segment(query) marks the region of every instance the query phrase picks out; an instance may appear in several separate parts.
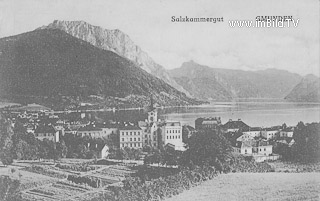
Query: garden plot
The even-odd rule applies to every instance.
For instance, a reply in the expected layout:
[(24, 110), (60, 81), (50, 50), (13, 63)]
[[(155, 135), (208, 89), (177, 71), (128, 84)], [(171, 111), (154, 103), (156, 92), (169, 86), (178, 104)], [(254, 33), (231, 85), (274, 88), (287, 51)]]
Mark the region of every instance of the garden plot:
[(39, 200), (39, 197), (43, 199), (44, 200), (61, 200), (68, 199), (68, 197), (70, 197), (87, 192), (91, 189), (87, 189), (83, 187), (79, 187), (71, 184), (61, 182), (57, 182), (52, 184), (46, 185), (26, 191), (23, 196), (26, 200)]

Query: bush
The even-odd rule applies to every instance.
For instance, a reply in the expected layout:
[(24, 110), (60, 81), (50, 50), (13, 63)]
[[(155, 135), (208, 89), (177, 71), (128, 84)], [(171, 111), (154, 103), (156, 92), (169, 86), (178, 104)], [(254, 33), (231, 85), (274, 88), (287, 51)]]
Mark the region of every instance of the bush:
[(158, 200), (170, 197), (178, 194), (194, 186), (198, 185), (204, 181), (211, 179), (217, 175), (217, 171), (213, 167), (206, 166), (202, 167), (196, 167), (193, 169), (184, 169), (175, 174), (164, 177), (160, 177), (149, 181), (143, 181), (138, 177), (133, 177), (127, 178), (124, 182), (124, 188), (117, 188), (113, 187), (107, 188), (113, 192), (116, 199), (114, 200)]
[(66, 178), (68, 176), (65, 174), (63, 174), (49, 169), (43, 166), (31, 165), (33, 166), (27, 167), (24, 169), (27, 171), (32, 172), (45, 175), (48, 176), (57, 178), (62, 179)]
[(88, 171), (94, 170), (97, 168), (88, 165), (87, 163), (79, 164), (62, 164), (58, 163), (57, 165), (56, 163), (56, 167), (61, 168), (59, 169), (63, 169), (75, 171), (87, 172)]

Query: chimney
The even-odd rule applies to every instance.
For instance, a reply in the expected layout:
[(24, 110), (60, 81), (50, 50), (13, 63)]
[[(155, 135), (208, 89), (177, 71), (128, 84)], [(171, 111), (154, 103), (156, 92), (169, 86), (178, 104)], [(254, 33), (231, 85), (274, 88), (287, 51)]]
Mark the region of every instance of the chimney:
[(232, 119), (229, 119), (229, 122), (232, 122)]
[(238, 120), (239, 121), (241, 121), (240, 117)]

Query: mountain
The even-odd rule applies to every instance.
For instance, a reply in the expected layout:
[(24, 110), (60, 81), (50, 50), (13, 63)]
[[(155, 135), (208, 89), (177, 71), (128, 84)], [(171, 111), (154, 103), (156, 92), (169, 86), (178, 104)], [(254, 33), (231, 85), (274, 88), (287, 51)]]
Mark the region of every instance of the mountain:
[(83, 40), (88, 42), (93, 45), (101, 49), (112, 51), (123, 57), (124, 57), (136, 63), (139, 67), (143, 69), (149, 73), (161, 79), (172, 86), (181, 91), (189, 95), (187, 91), (182, 88), (169, 74), (162, 66), (158, 64), (145, 52), (130, 39), (129, 36), (117, 29), (113, 30), (104, 29), (98, 26), (94, 26), (83, 21), (60, 21), (56, 20), (47, 26), (44, 26), (39, 29), (59, 29), (75, 37)]
[(195, 63), (194, 61), (193, 61), (183, 63), (181, 67), (170, 71), (170, 73), (180, 85), (181, 85), (195, 97), (203, 99), (211, 99), (221, 101), (230, 100), (240, 98), (284, 98), (302, 78), (299, 75), (282, 70), (270, 69), (258, 71), (248, 71), (227, 69), (213, 68)]
[(192, 99), (188, 98), (185, 94), (177, 90), (160, 79), (148, 73), (139, 67), (133, 62), (118, 55), (113, 52), (100, 49), (63, 31), (56, 29), (40, 29), (34, 31), (0, 39), (0, 94), (9, 96), (44, 97), (65, 96), (86, 97), (92, 95), (102, 97), (110, 96), (123, 98), (130, 97), (149, 97), (153, 95), (155, 100), (162, 105), (191, 104), (196, 102)]
[(285, 99), (290, 101), (305, 102), (320, 102), (320, 78), (313, 75), (309, 74), (302, 79), (300, 83), (296, 85), (292, 91), (285, 97)]

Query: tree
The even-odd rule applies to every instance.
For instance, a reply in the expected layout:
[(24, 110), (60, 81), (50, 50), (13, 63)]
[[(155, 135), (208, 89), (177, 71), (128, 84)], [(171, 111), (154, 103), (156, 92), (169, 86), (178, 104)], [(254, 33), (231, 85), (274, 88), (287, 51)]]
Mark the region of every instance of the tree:
[(13, 158), (11, 150), (12, 148), (13, 143), (12, 140), (13, 130), (11, 122), (6, 119), (1, 115), (0, 116), (0, 158), (1, 162), (5, 165), (8, 165), (12, 163), (13, 162)]
[(0, 179), (0, 199), (3, 201), (11, 201), (18, 200), (19, 193), (18, 189), (20, 185), (20, 182), (17, 180), (13, 180), (8, 176), (1, 176)]
[(299, 122), (294, 131), (293, 135), (294, 141), (295, 139), (295, 144), (293, 145), (291, 150), (292, 152), (293, 159), (297, 160), (310, 161), (319, 161), (320, 159), (320, 152), (319, 154), (320, 146), (320, 135), (319, 137), (320, 129), (320, 123), (303, 124), (303, 122)]
[(231, 158), (231, 154), (232, 148), (230, 142), (223, 136), (221, 132), (217, 131), (209, 130), (203, 130), (192, 136), (189, 140), (188, 147), (190, 148), (184, 152), (180, 161), (182, 166), (192, 167), (194, 165), (202, 166), (206, 165), (215, 166), (217, 169), (222, 168), (222, 164), (226, 162)]

